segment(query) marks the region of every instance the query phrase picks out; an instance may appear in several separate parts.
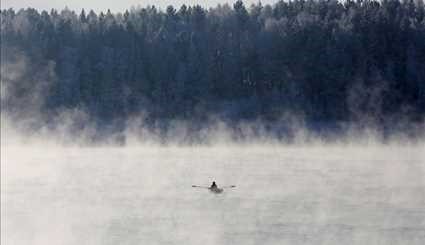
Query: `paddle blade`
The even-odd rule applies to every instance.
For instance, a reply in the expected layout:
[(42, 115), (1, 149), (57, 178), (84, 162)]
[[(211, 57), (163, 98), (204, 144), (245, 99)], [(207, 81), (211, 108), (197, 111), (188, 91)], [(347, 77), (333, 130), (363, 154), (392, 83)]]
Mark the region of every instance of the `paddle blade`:
[(200, 188), (204, 188), (209, 189), (209, 187), (202, 186), (192, 185), (192, 187)]

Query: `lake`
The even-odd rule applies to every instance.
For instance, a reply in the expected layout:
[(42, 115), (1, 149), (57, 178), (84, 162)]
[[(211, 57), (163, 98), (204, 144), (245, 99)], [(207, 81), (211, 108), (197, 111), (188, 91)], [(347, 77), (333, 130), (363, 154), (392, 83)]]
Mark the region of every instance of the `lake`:
[[(41, 146), (1, 147), (1, 244), (19, 245), (74, 244), (224, 244), (259, 244), (293, 245), (300, 244), (345, 244), (412, 244), (423, 245), (425, 241), (425, 151), (423, 146), (377, 145), (362, 146), (356, 145), (336, 146), (328, 145), (302, 146), (268, 145), (248, 146), (225, 145), (221, 146), (183, 147), (63, 147)], [(193, 188), (192, 185), (209, 186), (214, 179), (219, 186), (236, 185), (236, 188), (227, 189), (221, 194), (214, 194), (205, 189)]]

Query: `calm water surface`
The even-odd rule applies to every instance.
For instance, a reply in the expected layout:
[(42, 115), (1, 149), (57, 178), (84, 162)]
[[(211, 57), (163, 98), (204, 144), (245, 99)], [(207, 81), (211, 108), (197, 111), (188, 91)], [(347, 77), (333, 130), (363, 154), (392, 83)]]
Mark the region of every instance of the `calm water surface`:
[[(425, 158), (424, 149), (416, 147), (240, 147), (225, 147), (161, 148), (57, 148), (3, 147), (1, 157), (1, 244), (20, 245), (37, 244), (201, 244), (205, 245), (214, 244), (259, 244), (292, 244), (360, 244), (425, 244)], [(235, 189), (226, 189), (223, 194), (213, 194), (204, 189), (192, 188), (191, 185), (208, 185), (214, 180), (220, 185), (237, 185)]]

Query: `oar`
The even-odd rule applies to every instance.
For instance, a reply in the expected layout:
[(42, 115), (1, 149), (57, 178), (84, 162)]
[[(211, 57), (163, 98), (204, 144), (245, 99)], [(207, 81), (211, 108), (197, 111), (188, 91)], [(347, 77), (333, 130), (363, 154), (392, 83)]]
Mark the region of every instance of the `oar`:
[[(202, 186), (192, 185), (192, 187), (199, 188), (211, 189), (211, 187)], [(228, 186), (219, 187), (217, 187), (222, 189), (229, 188), (234, 188), (237, 186), (233, 185)]]
[(210, 189), (210, 187), (201, 186), (193, 185), (192, 186), (192, 187), (199, 188), (203, 188)]

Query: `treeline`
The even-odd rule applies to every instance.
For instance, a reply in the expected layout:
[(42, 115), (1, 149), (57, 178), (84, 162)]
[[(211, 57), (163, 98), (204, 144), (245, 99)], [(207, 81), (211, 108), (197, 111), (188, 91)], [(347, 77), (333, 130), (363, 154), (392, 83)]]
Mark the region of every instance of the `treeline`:
[(123, 13), (84, 11), (77, 13), (68, 9), (39, 12), (35, 9), (1, 10), (1, 58), (3, 90), (7, 89), (7, 96), (2, 96), (2, 110), (18, 111), (33, 101), (27, 96), (39, 96), (43, 98), (40, 108), (47, 117), (52, 116), (64, 109), (77, 108), (85, 110), (93, 119), (104, 123), (128, 118), (143, 112), (147, 122), (174, 120), (206, 120), (210, 114), (232, 122), (255, 120), (274, 122), (287, 113), (296, 114), (315, 127), (342, 122), (371, 121), (379, 125), (401, 119), (408, 122), (423, 122), (425, 111), (425, 8), (422, 0), (345, 1), (327, 0), (296, 0), (292, 1), (280, 1), (273, 5), (254, 4), (248, 7), (241, 1), (208, 9), (197, 6), (168, 7), (163, 11), (153, 6), (134, 8)]

